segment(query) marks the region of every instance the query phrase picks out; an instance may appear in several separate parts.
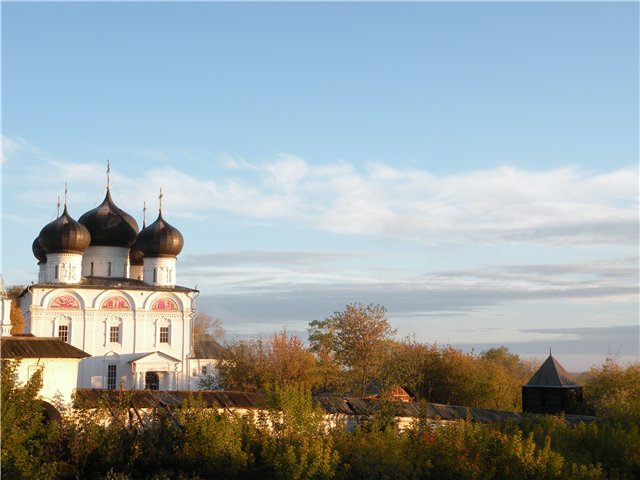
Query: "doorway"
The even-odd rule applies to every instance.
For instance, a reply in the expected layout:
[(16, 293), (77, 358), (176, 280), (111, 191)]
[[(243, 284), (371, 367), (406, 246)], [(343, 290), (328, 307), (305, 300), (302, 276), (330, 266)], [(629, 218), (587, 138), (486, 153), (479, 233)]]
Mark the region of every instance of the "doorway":
[(152, 390), (159, 390), (159, 376), (157, 372), (147, 372), (145, 376), (145, 389)]

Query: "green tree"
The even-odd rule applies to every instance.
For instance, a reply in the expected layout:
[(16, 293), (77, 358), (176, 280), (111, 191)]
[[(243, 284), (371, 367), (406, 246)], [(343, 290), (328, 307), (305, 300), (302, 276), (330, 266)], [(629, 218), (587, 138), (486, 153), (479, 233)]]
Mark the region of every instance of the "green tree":
[(631, 424), (640, 425), (640, 361), (623, 366), (612, 358), (608, 358), (602, 366), (592, 368), (585, 377), (585, 399), (595, 411), (596, 415), (615, 421)]
[(366, 388), (370, 381), (381, 374), (381, 369), (386, 353), (387, 342), (395, 334), (396, 330), (392, 328), (386, 317), (386, 311), (383, 306), (371, 304), (367, 306), (360, 304), (349, 304), (344, 311), (335, 313), (324, 320), (311, 322), (309, 332), (309, 339), (314, 352), (330, 351), (333, 359), (342, 367), (346, 368), (348, 373), (347, 377), (349, 387), (364, 396)]
[(1, 375), (1, 396), (0, 401), (1, 421), (0, 440), (2, 445), (1, 454), (2, 476), (16, 480), (27, 479), (52, 479), (56, 477), (58, 468), (55, 454), (50, 456), (51, 446), (55, 437), (55, 430), (44, 422), (44, 413), (41, 401), (36, 398), (42, 386), (41, 371), (36, 371), (24, 385), (20, 385), (17, 381), (17, 370), (19, 362), (6, 360), (2, 360)]
[(223, 388), (227, 390), (252, 391), (260, 391), (264, 389), (264, 372), (266, 365), (264, 358), (264, 350), (261, 339), (255, 340), (242, 340), (233, 342), (223, 346), (220, 360), (217, 366), (220, 376), (220, 381)]
[(269, 394), (269, 412), (260, 430), (259, 456), (262, 472), (259, 478), (290, 479), (294, 480), (311, 479), (325, 479), (334, 478), (339, 456), (334, 447), (332, 438), (325, 431), (324, 413), (321, 409), (313, 405), (309, 389), (299, 386), (285, 386), (272, 390)]
[(400, 341), (391, 341), (387, 342), (387, 357), (384, 362), (382, 367), (381, 382), (383, 390), (398, 385), (411, 390), (414, 394), (418, 393), (423, 382), (425, 369), (427, 364), (429, 349), (427, 345), (417, 342), (414, 337), (408, 337)]

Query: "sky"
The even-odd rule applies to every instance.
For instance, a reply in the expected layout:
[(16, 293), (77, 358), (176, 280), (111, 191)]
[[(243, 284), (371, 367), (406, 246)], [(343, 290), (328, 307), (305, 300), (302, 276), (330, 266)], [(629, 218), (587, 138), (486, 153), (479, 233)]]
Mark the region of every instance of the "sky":
[(104, 197), (106, 160), (111, 162), (111, 190), (115, 203), (142, 223), (144, 201), (149, 223), (157, 217), (159, 188), (163, 188), (163, 217), (182, 232), (186, 242), (177, 264), (177, 284), (201, 290), (196, 308), (222, 320), (228, 339), (271, 334), (283, 327), (306, 340), (308, 324), (354, 303), (384, 305), (398, 336), (479, 352), (502, 344), (525, 358), (545, 359), (550, 349), (569, 371), (583, 371), (612, 355), (622, 362), (639, 360), (639, 3), (430, 3), (205, 3), (24, 3), (2, 2), (2, 274), (7, 285), (37, 282), (37, 264), (30, 247), (42, 227), (56, 217), (56, 203), (68, 183), (67, 205), (74, 219), (98, 205)]

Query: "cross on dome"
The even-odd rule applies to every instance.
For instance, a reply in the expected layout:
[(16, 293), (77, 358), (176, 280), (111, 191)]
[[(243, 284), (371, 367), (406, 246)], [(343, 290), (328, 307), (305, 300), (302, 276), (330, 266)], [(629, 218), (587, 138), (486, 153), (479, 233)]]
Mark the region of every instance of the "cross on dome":
[(146, 201), (143, 201), (143, 228), (146, 227), (146, 209), (147, 211), (146, 205)]

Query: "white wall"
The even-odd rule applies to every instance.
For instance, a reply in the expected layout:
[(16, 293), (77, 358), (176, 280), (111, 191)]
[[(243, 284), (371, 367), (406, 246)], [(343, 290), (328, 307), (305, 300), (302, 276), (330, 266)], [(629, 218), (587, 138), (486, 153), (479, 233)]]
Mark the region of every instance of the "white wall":
[[(188, 358), (191, 348), (191, 320), (194, 310), (194, 294), (190, 292), (172, 291), (159, 291), (150, 286), (148, 290), (107, 289), (103, 288), (68, 288), (62, 289), (40, 286), (31, 288), (22, 305), (31, 305), (25, 311), (29, 333), (39, 337), (59, 336), (57, 326), (62, 323), (69, 324), (70, 344), (92, 355), (92, 359), (84, 359), (81, 365), (79, 387), (96, 387), (96, 376), (106, 376), (106, 364), (112, 362), (117, 364), (119, 382), (124, 376), (126, 388), (135, 388), (130, 362), (146, 353), (161, 352), (179, 360), (181, 364), (174, 376), (176, 380), (166, 384), (173, 389), (187, 389), (189, 385)], [(75, 299), (80, 308), (74, 309), (50, 308), (53, 299), (61, 295), (69, 295)], [(113, 296), (123, 297), (130, 307), (125, 309), (114, 309), (102, 308), (104, 301)], [(174, 301), (178, 310), (152, 310), (154, 303), (161, 299)], [(160, 327), (169, 327), (169, 343), (160, 342)], [(111, 342), (110, 326), (119, 326), (120, 332), (118, 342)]]
[(71, 397), (73, 392), (77, 386), (78, 378), (78, 366), (80, 359), (74, 358), (57, 358), (51, 359), (43, 358), (39, 359), (33, 358), (22, 359), (17, 369), (18, 381), (24, 385), (35, 371), (42, 369), (43, 375), (43, 386), (39, 393), (41, 398), (53, 404), (60, 400), (67, 404), (71, 403)]

